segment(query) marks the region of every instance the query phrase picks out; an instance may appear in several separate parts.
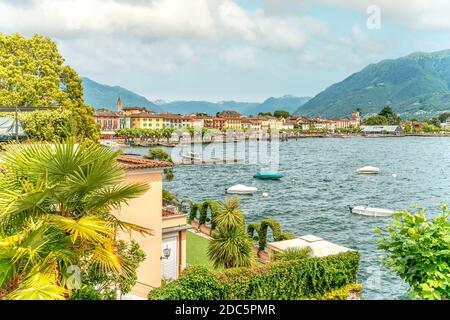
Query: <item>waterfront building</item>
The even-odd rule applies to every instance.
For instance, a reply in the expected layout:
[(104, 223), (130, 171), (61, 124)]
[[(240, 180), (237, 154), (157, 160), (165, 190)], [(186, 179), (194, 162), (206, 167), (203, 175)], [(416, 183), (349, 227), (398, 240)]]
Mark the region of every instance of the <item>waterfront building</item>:
[(402, 130), (400, 126), (396, 125), (387, 125), (385, 126), (361, 126), (362, 131), (360, 131), (364, 134), (388, 134), (397, 135), (402, 133)]
[(303, 116), (294, 116), (290, 118), (290, 120), (295, 122), (297, 127), (302, 130), (305, 131), (311, 130), (314, 129), (314, 124), (313, 120), (307, 117)]
[(260, 117), (261, 121), (261, 129), (266, 130), (279, 131), (283, 129), (284, 120), (271, 116), (262, 116), (264, 117)]
[(137, 282), (130, 294), (124, 298), (129, 299), (146, 299), (149, 291), (160, 286), (163, 280), (172, 280), (178, 278), (179, 274), (186, 266), (186, 230), (192, 228), (187, 223), (187, 216), (177, 207), (169, 205), (164, 206), (162, 198), (162, 190), (163, 170), (173, 165), (167, 162), (120, 156), (117, 161), (125, 167), (128, 173), (125, 182), (138, 182), (147, 183), (151, 186), (146, 193), (122, 206), (113, 212), (118, 219), (144, 227), (152, 230), (152, 236), (133, 231), (129, 233), (124, 231), (119, 233), (118, 238), (126, 241), (135, 240), (146, 254), (146, 258), (139, 266), (137, 270)]
[(192, 127), (193, 125), (192, 117), (189, 115), (184, 115), (168, 113), (160, 113), (162, 114), (157, 114), (163, 119), (164, 123), (164, 128), (184, 129), (187, 128)]
[(101, 138), (105, 139), (109, 139), (113, 137), (115, 133), (119, 128), (119, 114), (110, 110), (106, 109), (99, 109), (94, 111), (94, 119), (100, 129), (100, 134)]
[(288, 120), (285, 121), (283, 125), (283, 129), (286, 130), (292, 130), (294, 129), (296, 124), (297, 124), (296, 121), (288, 119)]
[(445, 122), (441, 123), (441, 127), (445, 129), (450, 129), (450, 118), (447, 118), (447, 120)]
[(148, 112), (142, 112), (138, 113), (132, 113), (129, 117), (131, 120), (131, 128), (148, 129), (160, 129), (164, 128), (165, 119), (159, 114), (152, 113)]
[(245, 117), (241, 119), (241, 125), (243, 129), (246, 129), (258, 131), (261, 130), (262, 124), (262, 120), (258, 118), (252, 117)]

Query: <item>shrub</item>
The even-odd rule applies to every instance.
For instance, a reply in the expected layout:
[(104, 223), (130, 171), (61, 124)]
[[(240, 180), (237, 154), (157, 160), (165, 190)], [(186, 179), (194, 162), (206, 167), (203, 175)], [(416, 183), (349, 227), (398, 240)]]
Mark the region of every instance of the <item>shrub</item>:
[(395, 213), (394, 219), (385, 230), (377, 229), (376, 232), (382, 235), (378, 247), (387, 253), (383, 263), (392, 270), (401, 278), (408, 283), (415, 298), (434, 299), (450, 299), (450, 266), (449, 262), (450, 250), (450, 223), (449, 219), (450, 213), (447, 207), (443, 205), (441, 214), (437, 215), (434, 219), (428, 220), (425, 213), (425, 209), (419, 210), (415, 214), (405, 211)]
[(224, 293), (223, 286), (215, 276), (212, 270), (204, 266), (196, 265), (184, 270), (178, 280), (168, 282), (161, 287), (153, 290), (149, 293), (149, 299), (154, 300), (217, 300), (224, 299)]
[(90, 285), (84, 285), (79, 289), (75, 291), (71, 298), (71, 300), (103, 300), (103, 295), (94, 287)]
[(283, 251), (275, 253), (274, 258), (277, 261), (281, 261), (298, 260), (303, 259), (310, 258), (312, 254), (312, 249), (309, 247), (305, 247), (303, 248), (289, 248)]
[(212, 271), (205, 267), (195, 266), (184, 271), (179, 279), (154, 290), (149, 293), (149, 299), (154, 300), (166, 299), (171, 300), (187, 299), (198, 300), (215, 300), (219, 299), (226, 300), (241, 299), (245, 300), (264, 299), (283, 300), (321, 298), (328, 292), (333, 291), (356, 282), (359, 264), (359, 253), (354, 251), (347, 252), (321, 258), (312, 258), (287, 261), (276, 261), (265, 265), (252, 267), (232, 268), (221, 271)]
[[(291, 233), (282, 233), (282, 228), (280, 224), (277, 220), (273, 219), (263, 219), (260, 224), (255, 223), (251, 224), (247, 227), (247, 232), (250, 237), (255, 240), (259, 240), (259, 250), (264, 250), (267, 245), (267, 232), (269, 227), (271, 228), (273, 235), (274, 241), (279, 241), (292, 239), (296, 237)], [(258, 235), (254, 236), (255, 230)]]

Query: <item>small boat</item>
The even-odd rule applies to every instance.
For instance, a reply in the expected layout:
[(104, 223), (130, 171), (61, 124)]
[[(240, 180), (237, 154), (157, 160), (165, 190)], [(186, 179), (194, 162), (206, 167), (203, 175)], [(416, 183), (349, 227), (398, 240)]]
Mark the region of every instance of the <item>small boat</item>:
[(373, 208), (366, 206), (353, 206), (355, 207), (349, 206), (351, 213), (365, 216), (380, 217), (389, 217), (393, 215), (394, 211), (386, 209), (378, 208)]
[(186, 160), (201, 160), (201, 155), (198, 153), (192, 152), (189, 152), (182, 154), (181, 157)]
[(278, 180), (285, 176), (284, 175), (280, 173), (272, 172), (257, 172), (253, 177), (258, 179), (269, 180)]
[(257, 188), (238, 184), (227, 189), (226, 192), (230, 194), (252, 194), (256, 192), (257, 190)]
[(376, 174), (380, 173), (380, 169), (376, 167), (369, 166), (365, 166), (365, 167), (360, 168), (356, 170), (358, 173), (363, 174)]

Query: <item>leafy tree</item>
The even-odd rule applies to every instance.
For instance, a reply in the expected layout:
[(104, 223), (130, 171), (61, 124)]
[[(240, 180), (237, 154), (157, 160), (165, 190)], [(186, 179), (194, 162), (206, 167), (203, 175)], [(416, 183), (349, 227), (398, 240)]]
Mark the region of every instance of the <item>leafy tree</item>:
[(276, 110), (275, 112), (274, 110), (273, 116), (278, 118), (282, 118), (286, 119), (290, 117), (290, 113), (288, 111), (282, 110)]
[(73, 69), (64, 64), (64, 60), (58, 51), (57, 46), (51, 39), (37, 35), (27, 39), (21, 35), (15, 34), (6, 36), (0, 33), (0, 106), (14, 106), (59, 107), (72, 112), (71, 118), (76, 125), (74, 129), (77, 137), (97, 140), (99, 136), (99, 130), (94, 121), (92, 108), (84, 104), (81, 80)]
[[(149, 155), (144, 156), (144, 158), (152, 160), (158, 160), (173, 163), (171, 156), (168, 154), (164, 148), (153, 148), (149, 150)], [(168, 181), (172, 181), (174, 177), (173, 170), (172, 168), (166, 168), (165, 171), (164, 169), (166, 178)]]
[(449, 117), (450, 119), (450, 112), (447, 112), (440, 114), (438, 117), (440, 123), (442, 123), (446, 122)]
[(259, 111), (258, 116), (272, 116), (272, 113), (270, 112), (260, 112)]
[[(106, 272), (96, 265), (92, 265), (83, 275), (82, 279), (82, 283), (96, 288), (102, 295), (102, 299), (114, 300), (117, 299), (117, 293), (118, 289), (123, 295), (129, 293), (135, 284), (138, 278), (137, 275), (137, 269), (140, 263), (144, 261), (146, 256), (144, 252), (140, 248), (137, 242), (131, 241), (130, 243), (120, 240), (117, 244), (117, 250), (123, 261), (123, 265), (126, 267), (127, 273), (116, 273)], [(73, 295), (77, 295), (77, 290)]]
[(398, 115), (393, 111), (392, 107), (388, 105), (389, 106), (385, 106), (378, 114), (378, 116), (382, 116), (386, 118), (389, 125), (396, 125), (400, 123), (400, 119)]
[(238, 198), (229, 198), (220, 204), (215, 216), (214, 221), (217, 227), (213, 234), (213, 238), (209, 243), (208, 251), (207, 253), (215, 268), (225, 267), (226, 268), (251, 266), (254, 262), (254, 250), (252, 240), (245, 232), (245, 220), (239, 208), (240, 206)]
[(156, 148), (151, 148), (148, 155), (144, 156), (144, 158), (154, 160), (158, 160), (162, 161), (173, 162), (171, 157), (164, 148), (158, 147)]
[(376, 229), (376, 232), (382, 236), (379, 240), (379, 246), (386, 254), (383, 263), (392, 270), (410, 286), (413, 297), (427, 299), (450, 299), (450, 227), (449, 217), (450, 212), (446, 206), (442, 206), (442, 213), (430, 220), (426, 217), (426, 209), (419, 210), (415, 213), (404, 211), (395, 213), (393, 221), (384, 229)]
[(116, 160), (119, 153), (91, 142), (76, 143), (72, 140), (62, 143), (49, 144), (45, 143), (25, 145), (13, 144), (5, 146), (5, 152), (0, 155), (2, 170), (0, 177), (0, 298), (13, 299), (64, 299), (71, 295), (70, 284), (71, 278), (66, 269), (72, 265), (78, 266), (82, 274), (91, 268), (97, 268), (105, 273), (113, 275), (124, 275), (129, 272), (115, 236), (119, 229), (134, 230), (144, 233), (151, 233), (148, 229), (120, 221), (108, 212), (145, 192), (149, 186), (140, 183), (124, 184), (125, 171)]
[(441, 122), (438, 117), (433, 117), (430, 119), (426, 119), (426, 123), (435, 127), (440, 128), (441, 126)]
[(384, 116), (383, 116), (377, 115), (379, 116), (374, 116), (367, 118), (364, 122), (365, 125), (374, 126), (383, 125), (387, 125), (388, 123), (388, 119)]

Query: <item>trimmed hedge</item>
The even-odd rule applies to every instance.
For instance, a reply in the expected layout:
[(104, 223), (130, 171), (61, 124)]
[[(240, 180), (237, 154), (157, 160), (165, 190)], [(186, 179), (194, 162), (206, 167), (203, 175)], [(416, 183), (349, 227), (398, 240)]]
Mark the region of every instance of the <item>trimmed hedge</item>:
[[(269, 227), (271, 228), (273, 235), (274, 241), (279, 241), (292, 239), (296, 238), (294, 234), (288, 232), (282, 233), (282, 228), (280, 224), (277, 220), (271, 218), (262, 220), (260, 224), (256, 223), (249, 224), (247, 228), (247, 232), (250, 237), (255, 240), (258, 240), (259, 244), (259, 250), (264, 250), (267, 245), (267, 232)], [(255, 231), (257, 234), (257, 236), (254, 235)]]
[(208, 209), (210, 209), (211, 215), (210, 222), (211, 220), (211, 229), (215, 229), (216, 225), (214, 221), (214, 217), (215, 217), (218, 206), (218, 205), (217, 201), (213, 200), (207, 200), (202, 202), (196, 203), (191, 203), (191, 208), (189, 216), (189, 222), (193, 221), (198, 215), (199, 225), (202, 225), (206, 223), (208, 219), (207, 217), (208, 215)]
[(326, 293), (339, 289), (356, 282), (359, 265), (359, 253), (354, 250), (339, 254), (320, 258), (315, 257), (307, 259), (288, 261), (272, 262), (268, 264), (247, 268), (233, 268), (221, 271), (215, 271), (203, 266), (196, 266), (186, 269), (182, 274), (179, 279), (168, 283), (159, 288), (152, 290), (147, 297), (151, 300), (229, 300), (240, 299), (247, 300), (262, 299), (283, 300), (306, 299), (321, 299)]

